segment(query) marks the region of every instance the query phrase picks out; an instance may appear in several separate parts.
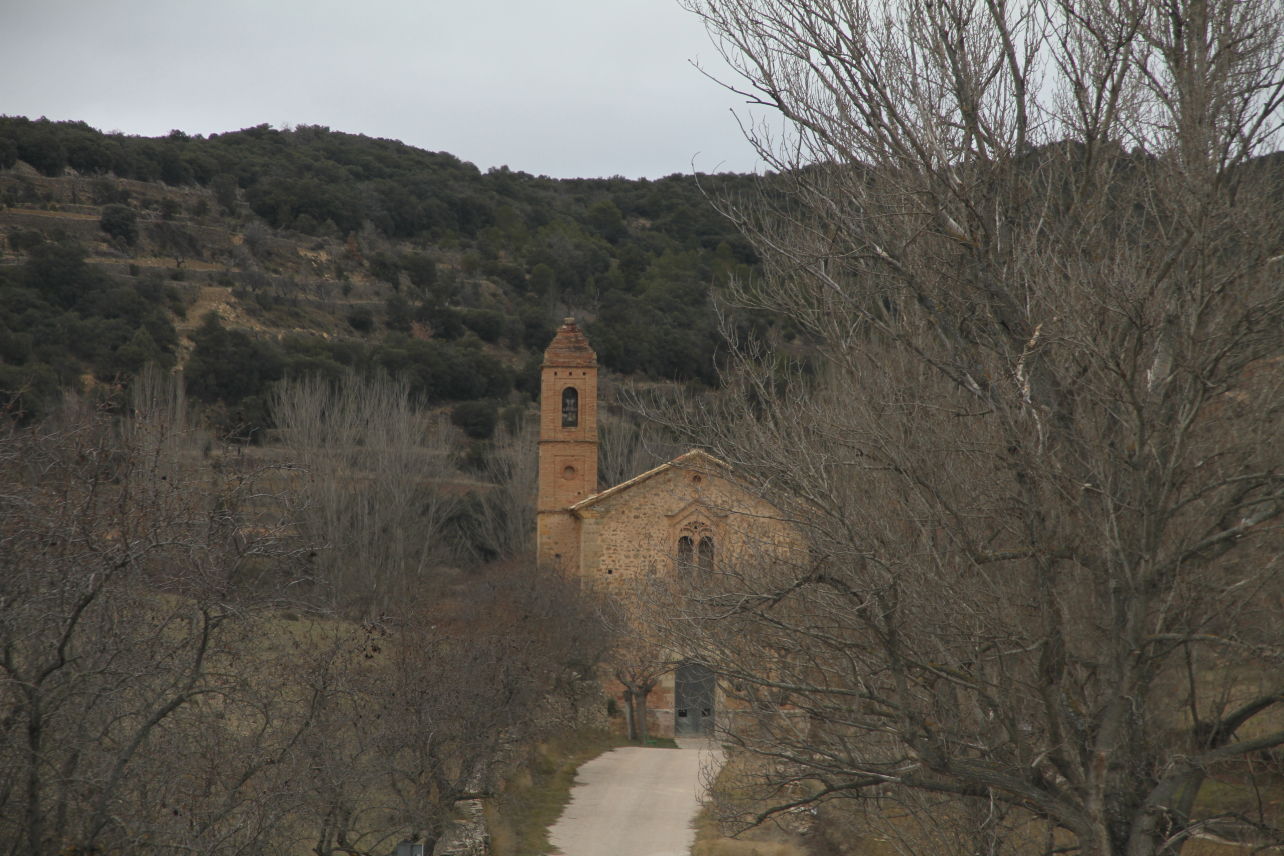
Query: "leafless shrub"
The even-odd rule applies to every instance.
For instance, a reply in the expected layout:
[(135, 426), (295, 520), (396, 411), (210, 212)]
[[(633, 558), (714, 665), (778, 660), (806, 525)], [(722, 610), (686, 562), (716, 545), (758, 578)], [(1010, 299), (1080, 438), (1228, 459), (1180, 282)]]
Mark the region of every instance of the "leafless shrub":
[(382, 378), (368, 380), (351, 373), (335, 386), (319, 377), (280, 384), (273, 398), (273, 415), (288, 457), (302, 469), (298, 489), (305, 502), (300, 523), (315, 543), (326, 545), (318, 557), (319, 574), (335, 603), (371, 618), (387, 612), (430, 581), (434, 568), (451, 557), (442, 531), (459, 502), (459, 493), (448, 484), (455, 475), (456, 432), (444, 419), (416, 407), (405, 383)]

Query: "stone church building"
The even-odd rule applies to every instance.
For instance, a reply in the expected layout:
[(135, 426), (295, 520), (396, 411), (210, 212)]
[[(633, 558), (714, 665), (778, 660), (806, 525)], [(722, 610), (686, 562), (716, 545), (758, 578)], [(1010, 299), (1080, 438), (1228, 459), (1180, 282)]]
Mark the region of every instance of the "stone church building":
[[(559, 568), (595, 585), (623, 589), (629, 580), (660, 574), (709, 574), (742, 551), (779, 547), (796, 541), (771, 505), (737, 484), (726, 464), (701, 451), (692, 451), (619, 484), (599, 490), (597, 424), (598, 394), (596, 355), (572, 318), (567, 318), (546, 350), (541, 372), (537, 517), (537, 560), (543, 565)], [(660, 735), (709, 733), (718, 714), (714, 679), (702, 665), (678, 661), (649, 697), (650, 733)]]

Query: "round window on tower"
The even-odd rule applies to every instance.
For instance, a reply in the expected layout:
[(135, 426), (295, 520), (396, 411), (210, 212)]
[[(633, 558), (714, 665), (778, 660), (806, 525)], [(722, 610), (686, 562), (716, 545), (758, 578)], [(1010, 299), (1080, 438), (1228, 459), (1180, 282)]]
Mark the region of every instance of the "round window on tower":
[(562, 470), (562, 477), (567, 480), (571, 480), (575, 478), (577, 473), (575, 467), (568, 465)]

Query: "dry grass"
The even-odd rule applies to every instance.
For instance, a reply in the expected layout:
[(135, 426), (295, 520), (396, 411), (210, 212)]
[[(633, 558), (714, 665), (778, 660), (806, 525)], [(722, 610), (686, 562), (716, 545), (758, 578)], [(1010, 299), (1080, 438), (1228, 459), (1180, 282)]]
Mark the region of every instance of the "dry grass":
[(749, 830), (735, 838), (726, 837), (722, 833), (717, 822), (706, 808), (699, 817), (696, 824), (697, 832), (696, 842), (692, 850), (692, 856), (808, 856), (809, 851), (797, 837), (778, 829), (764, 828)]
[(486, 817), (491, 839), (491, 856), (536, 856), (553, 852), (548, 839), (548, 829), (558, 819), (569, 800), (576, 773), (582, 764), (613, 748), (622, 744), (619, 738), (604, 732), (581, 732), (566, 735), (535, 747), (529, 762), (509, 779), (498, 799), (487, 803)]
[[(707, 805), (696, 819), (696, 840), (691, 852), (693, 856), (808, 856), (809, 852), (801, 837), (777, 826), (769, 825), (740, 832), (734, 837), (726, 836), (711, 807)], [(743, 770), (748, 758), (731, 756), (724, 764), (712, 786), (713, 793), (725, 793), (736, 788), (735, 779)]]
[[(897, 800), (830, 803), (821, 808), (804, 836), (776, 826), (750, 830), (732, 838), (724, 836), (711, 810), (706, 808), (697, 821), (697, 839), (691, 856), (805, 856), (816, 854), (855, 856), (902, 856), (907, 853), (967, 853), (975, 843), (969, 831), (976, 829), (976, 818), (967, 816), (962, 806), (943, 798), (906, 796), (914, 805)], [(1284, 822), (1284, 777), (1260, 770), (1255, 782), (1247, 777), (1230, 774), (1206, 779), (1195, 808), (1196, 817), (1236, 816), (1279, 828)], [(1284, 847), (1262, 847), (1260, 843), (1230, 841), (1212, 833), (1221, 832), (1237, 837), (1234, 823), (1227, 829), (1215, 829), (1186, 843), (1183, 849), (1184, 856), (1249, 856), (1254, 853), (1284, 854)], [(1004, 830), (1005, 852), (1037, 854), (1046, 853), (1048, 829), (1042, 822), (1021, 823), (1014, 817)], [(714, 785), (715, 793), (727, 794), (736, 790), (736, 774), (745, 774), (754, 761), (743, 756), (728, 763)], [(1067, 847), (1073, 843), (1065, 832), (1055, 834), (1054, 846)]]
[(12, 215), (19, 216), (68, 220), (96, 221), (100, 220), (100, 215), (62, 210), (55, 210), (32, 208), (15, 209)]

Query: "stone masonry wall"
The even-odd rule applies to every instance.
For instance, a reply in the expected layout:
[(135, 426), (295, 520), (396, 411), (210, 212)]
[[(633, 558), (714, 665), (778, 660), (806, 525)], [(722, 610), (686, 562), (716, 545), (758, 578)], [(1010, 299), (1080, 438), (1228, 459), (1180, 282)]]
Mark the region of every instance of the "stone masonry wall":
[(778, 519), (770, 506), (731, 481), (707, 470), (676, 467), (582, 510), (580, 573), (597, 584), (611, 584), (646, 575), (674, 573), (679, 539), (685, 533), (697, 542), (702, 535), (712, 536), (715, 546), (714, 563), (734, 561), (737, 556), (781, 549), (795, 539), (789, 527)]
[[(796, 532), (777, 518), (773, 508), (731, 481), (706, 469), (686, 469), (676, 466), (580, 510), (580, 571), (585, 580), (628, 599), (630, 582), (651, 574), (698, 573), (693, 567), (678, 567), (677, 540), (685, 533), (713, 536), (715, 545), (714, 564), (734, 562), (738, 556), (796, 549), (799, 544)], [(664, 676), (648, 697), (649, 733), (662, 737), (673, 736), (675, 724), (675, 689), (673, 672)], [(623, 705), (623, 687), (608, 679), (604, 688)], [(715, 705), (719, 716), (727, 715), (724, 699), (719, 691)]]

